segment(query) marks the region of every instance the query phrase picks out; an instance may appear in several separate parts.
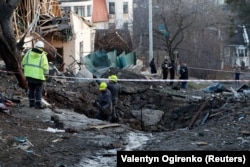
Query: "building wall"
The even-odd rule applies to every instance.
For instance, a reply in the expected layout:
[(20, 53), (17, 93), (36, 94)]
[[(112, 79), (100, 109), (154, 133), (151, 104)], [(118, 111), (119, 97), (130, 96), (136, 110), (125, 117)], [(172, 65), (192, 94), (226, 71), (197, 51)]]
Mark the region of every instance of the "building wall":
[[(73, 23), (74, 27), (73, 27), (75, 34), (74, 32), (73, 40), (68, 42), (66, 43), (68, 44), (62, 43), (55, 47), (63, 47), (64, 63), (68, 64), (74, 60), (68, 55), (74, 55), (75, 59), (80, 60), (79, 52), (80, 48), (80, 43), (82, 43), (84, 48), (83, 51), (84, 56), (88, 55), (89, 53), (94, 51), (94, 49), (95, 29), (110, 29), (114, 24), (116, 29), (121, 29), (125, 28), (123, 24), (127, 22), (126, 27), (129, 31), (131, 36), (133, 36), (133, 0), (106, 0), (107, 8), (109, 12), (109, 2), (114, 2), (115, 4), (115, 15), (109, 17), (109, 21), (94, 23), (93, 24), (93, 28), (84, 28), (84, 32), (83, 29), (82, 25), (76, 25), (79, 23), (75, 22)], [(70, 0), (72, 1), (65, 0), (61, 0), (61, 7), (64, 8), (69, 8), (72, 12), (76, 13), (75, 8), (76, 10), (76, 7), (82, 8), (80, 7), (85, 8), (85, 15), (80, 15), (85, 19), (91, 21), (92, 19), (93, 4), (93, 0)], [(123, 2), (127, 2), (128, 4), (128, 14), (123, 14)], [(87, 6), (91, 6), (91, 12), (90, 16), (87, 16), (86, 11)]]
[[(91, 19), (93, 8), (93, 4), (92, 0), (88, 0), (78, 1), (71, 0), (73, 1), (61, 1), (61, 7), (65, 9), (66, 8), (70, 8), (71, 11), (76, 13), (85, 18), (85, 19), (90, 21)], [(88, 15), (88, 6), (90, 6), (90, 15)], [(77, 11), (81, 11), (82, 12), (78, 12), (77, 13), (76, 8), (80, 9)]]
[(236, 46), (236, 50), (235, 54), (233, 58), (233, 66), (241, 66), (242, 61), (244, 62), (246, 67), (249, 67), (249, 59), (248, 50), (246, 46), (240, 45), (238, 46)]
[(79, 48), (80, 44), (79, 43), (82, 42), (83, 42), (83, 56), (87, 55), (88, 54), (92, 51), (91, 48), (92, 43), (91, 42), (92, 28), (85, 24), (79, 16), (73, 13), (72, 14), (72, 22), (74, 34), (74, 38), (76, 42), (76, 44), (79, 44), (78, 46), (74, 46), (78, 48), (76, 50), (76, 54), (80, 55), (79, 54), (80, 50)]
[[(133, 14), (133, 0), (109, 0), (105, 1), (107, 2), (108, 11), (110, 12), (109, 5), (111, 2), (115, 3), (115, 14), (109, 14), (110, 18), (109, 23), (114, 23), (116, 25), (116, 29), (122, 29), (124, 27), (124, 23), (128, 23), (128, 27), (130, 31), (131, 32), (132, 32)], [(124, 14), (123, 11), (123, 6), (124, 2), (128, 2), (128, 14)]]
[[(78, 62), (80, 62), (80, 58), (81, 56), (85, 56), (91, 52), (93, 51), (92, 48), (92, 42), (93, 42), (91, 37), (92, 33), (92, 28), (83, 22), (82, 18), (77, 15), (78, 14), (72, 13), (71, 13), (70, 17), (72, 28), (73, 34), (73, 38), (67, 42), (59, 41), (53, 41), (53, 46), (55, 46), (57, 48), (63, 48), (63, 62), (65, 63), (64, 70), (74, 61), (75, 58)], [(73, 68), (75, 73), (77, 73), (79, 69), (78, 68), (77, 63), (76, 65), (75, 63)], [(81, 44), (82, 42), (82, 49), (80, 49)], [(70, 57), (73, 56), (74, 58)]]
[(241, 65), (242, 60), (245, 64), (245, 67), (249, 69), (250, 67), (250, 59), (249, 50), (246, 46), (242, 45), (231, 45), (224, 47), (224, 62), (226, 66), (231, 67), (241, 66)]
[(109, 29), (109, 25), (108, 22), (99, 22), (94, 24), (96, 30), (97, 29)]
[[(106, 0), (108, 12), (109, 10), (109, 2), (114, 2), (115, 4), (115, 15), (108, 15), (110, 16), (110, 20), (107, 22), (102, 22), (94, 23), (94, 25), (96, 28), (97, 29), (106, 29), (110, 28), (110, 24), (115, 24), (115, 28), (117, 29), (121, 29), (124, 27), (124, 23), (128, 23), (128, 28), (131, 34), (132, 34), (133, 30), (133, 0)], [(75, 7), (85, 7), (85, 15), (80, 15), (83, 17), (87, 20), (91, 20), (93, 4), (93, 1), (91, 0), (81, 0), (83, 1), (75, 0), (69, 1), (61, 0), (61, 8), (70, 7), (71, 11), (76, 12), (75, 9)], [(128, 14), (123, 14), (123, 2), (128, 2)], [(91, 15), (89, 16), (87, 16), (87, 6), (90, 5), (91, 5)]]

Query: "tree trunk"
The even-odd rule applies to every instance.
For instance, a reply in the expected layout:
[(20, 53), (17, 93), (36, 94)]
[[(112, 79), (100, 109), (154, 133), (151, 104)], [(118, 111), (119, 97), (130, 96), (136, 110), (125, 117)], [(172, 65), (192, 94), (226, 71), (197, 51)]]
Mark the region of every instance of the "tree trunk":
[(0, 51), (0, 55), (5, 63), (7, 71), (12, 71), (16, 77), (19, 83), (19, 86), (24, 89), (27, 89), (27, 83), (25, 77), (24, 77), (21, 65), (21, 44), (17, 45), (14, 32), (13, 29), (13, 23), (12, 21), (13, 13), (18, 4), (22, 0), (11, 0), (7, 1), (3, 0), (0, 0)]

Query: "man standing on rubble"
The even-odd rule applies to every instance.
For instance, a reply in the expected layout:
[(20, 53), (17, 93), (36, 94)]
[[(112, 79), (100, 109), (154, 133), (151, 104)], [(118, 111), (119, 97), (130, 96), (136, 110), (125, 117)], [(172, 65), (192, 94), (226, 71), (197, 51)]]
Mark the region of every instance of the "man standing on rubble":
[(112, 107), (112, 97), (111, 93), (107, 88), (107, 83), (103, 82), (101, 82), (99, 86), (100, 94), (97, 98), (94, 104), (95, 105), (99, 108), (99, 113), (97, 114), (97, 118), (101, 120), (108, 121), (112, 120), (111, 119)]
[(115, 114), (115, 108), (118, 102), (118, 97), (120, 90), (120, 86), (118, 82), (118, 77), (115, 75), (110, 75), (109, 78), (109, 82), (107, 86), (108, 90), (111, 92), (112, 98), (112, 106), (113, 104), (112, 110), (113, 108), (112, 115), (112, 121), (117, 121), (118, 117), (116, 112)]
[(43, 82), (46, 80), (45, 75), (48, 74), (49, 68), (47, 56), (47, 52), (43, 51), (44, 47), (44, 43), (41, 41), (37, 41), (32, 49), (27, 52), (24, 56), (22, 60), (22, 64), (24, 69), (24, 74), (28, 83), (28, 85), (29, 93), (28, 91), (29, 105), (31, 107), (35, 107), (36, 109), (40, 109), (44, 108), (41, 102), (42, 96)]

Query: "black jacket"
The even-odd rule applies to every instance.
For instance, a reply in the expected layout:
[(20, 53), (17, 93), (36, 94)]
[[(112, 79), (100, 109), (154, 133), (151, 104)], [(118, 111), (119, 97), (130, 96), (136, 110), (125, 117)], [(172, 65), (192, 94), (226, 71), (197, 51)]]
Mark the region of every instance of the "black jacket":
[(102, 91), (100, 95), (97, 97), (96, 102), (100, 110), (107, 112), (110, 112), (111, 114), (112, 110), (112, 99), (111, 99), (112, 97), (111, 92), (107, 89), (106, 91)]
[(113, 105), (117, 104), (118, 100), (118, 96), (120, 91), (120, 87), (119, 83), (115, 82), (117, 83), (113, 82), (109, 82), (108, 85), (107, 89), (108, 87), (108, 89), (111, 93), (112, 97), (112, 101)]
[(188, 70), (187, 66), (181, 66), (180, 69), (180, 79), (188, 79)]
[(168, 64), (164, 62), (164, 64), (163, 62), (161, 67), (163, 72), (168, 72)]
[(168, 68), (169, 70), (171, 75), (174, 75), (175, 73), (175, 65), (172, 61), (170, 64), (169, 62)]
[(152, 60), (149, 65), (151, 68), (151, 73), (157, 73), (156, 65), (155, 64), (153, 60)]

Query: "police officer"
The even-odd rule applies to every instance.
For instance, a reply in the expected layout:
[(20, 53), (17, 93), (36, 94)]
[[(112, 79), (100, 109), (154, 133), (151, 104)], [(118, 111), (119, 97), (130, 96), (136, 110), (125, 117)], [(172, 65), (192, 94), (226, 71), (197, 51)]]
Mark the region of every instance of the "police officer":
[(188, 68), (186, 64), (187, 63), (181, 63), (180, 68), (180, 80), (185, 80), (181, 82), (181, 88), (186, 89), (187, 89), (187, 85), (188, 75)]
[(161, 66), (162, 69), (163, 79), (167, 79), (168, 77), (168, 68), (169, 70), (168, 65), (168, 61), (169, 60), (165, 59)]
[(35, 107), (36, 109), (40, 109), (44, 108), (41, 103), (42, 95), (43, 84), (46, 79), (44, 75), (48, 74), (49, 68), (47, 56), (47, 52), (43, 51), (44, 47), (44, 43), (41, 41), (37, 41), (32, 49), (27, 52), (24, 56), (22, 60), (22, 64), (24, 69), (24, 74), (28, 83), (28, 85), (29, 93), (28, 91), (29, 105), (31, 107)]
[(151, 61), (150, 61), (149, 65), (151, 69), (151, 73), (153, 74), (157, 73), (156, 65), (155, 64), (154, 59), (153, 57)]
[[(170, 80), (174, 80), (175, 78), (175, 67), (174, 60), (171, 60), (171, 63), (169, 63), (168, 67), (170, 74)], [(170, 81), (170, 86), (174, 85), (173, 84), (173, 81)]]

